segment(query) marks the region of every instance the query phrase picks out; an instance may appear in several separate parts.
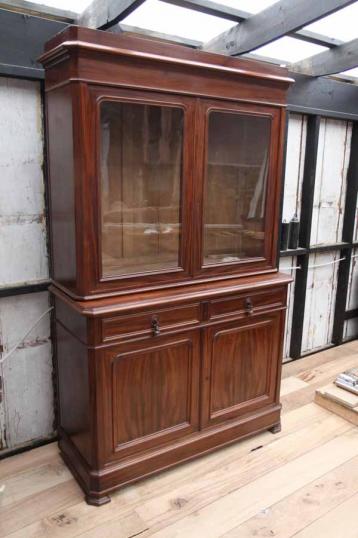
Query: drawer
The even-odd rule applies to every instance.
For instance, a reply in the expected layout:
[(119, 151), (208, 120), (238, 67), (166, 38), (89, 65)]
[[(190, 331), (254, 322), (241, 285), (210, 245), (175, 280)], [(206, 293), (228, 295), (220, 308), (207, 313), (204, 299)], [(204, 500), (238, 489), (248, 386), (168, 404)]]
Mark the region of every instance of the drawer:
[(136, 336), (157, 336), (161, 334), (177, 328), (182, 328), (186, 326), (194, 326), (200, 323), (201, 315), (200, 304), (192, 304), (190, 305), (180, 306), (169, 309), (161, 309), (150, 311), (144, 313), (106, 318), (102, 320), (102, 335), (103, 341), (125, 338)]
[(286, 302), (286, 288), (279, 288), (271, 289), (260, 292), (256, 292), (237, 295), (219, 299), (212, 300), (209, 304), (209, 319), (214, 319), (242, 314), (250, 315), (268, 309), (285, 306)]

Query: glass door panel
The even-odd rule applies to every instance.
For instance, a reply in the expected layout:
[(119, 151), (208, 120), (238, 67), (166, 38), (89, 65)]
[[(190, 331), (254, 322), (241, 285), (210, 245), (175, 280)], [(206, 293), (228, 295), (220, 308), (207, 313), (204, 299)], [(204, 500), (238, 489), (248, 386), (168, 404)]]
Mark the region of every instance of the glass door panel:
[(254, 258), (263, 258), (265, 254), (265, 219), (266, 197), (269, 164), (271, 117), (228, 111), (211, 110), (208, 114), (207, 147), (205, 168), (206, 180), (204, 191), (204, 217), (203, 258), (204, 266), (215, 264), (224, 264), (243, 261)]
[(102, 274), (104, 278), (125, 275), (163, 271), (181, 267), (180, 251), (182, 226), (181, 217), (181, 206), (184, 110), (180, 107), (113, 100), (101, 101), (100, 107), (101, 143), (100, 169), (101, 201), (101, 234)]

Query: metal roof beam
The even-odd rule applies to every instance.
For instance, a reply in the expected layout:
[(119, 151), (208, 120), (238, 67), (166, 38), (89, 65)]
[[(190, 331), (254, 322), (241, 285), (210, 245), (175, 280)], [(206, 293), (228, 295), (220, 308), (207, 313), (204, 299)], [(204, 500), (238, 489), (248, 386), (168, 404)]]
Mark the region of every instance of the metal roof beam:
[(113, 33), (120, 33), (125, 32), (149, 38), (156, 39), (186, 46), (192, 48), (199, 48), (203, 44), (199, 41), (178, 36), (175, 35), (158, 32), (120, 23), (119, 24), (108, 29), (108, 32)]
[(215, 2), (211, 0), (161, 0), (161, 1), (181, 7), (186, 8), (206, 14), (218, 17), (236, 22), (241, 22), (247, 19), (250, 15), (249, 13)]

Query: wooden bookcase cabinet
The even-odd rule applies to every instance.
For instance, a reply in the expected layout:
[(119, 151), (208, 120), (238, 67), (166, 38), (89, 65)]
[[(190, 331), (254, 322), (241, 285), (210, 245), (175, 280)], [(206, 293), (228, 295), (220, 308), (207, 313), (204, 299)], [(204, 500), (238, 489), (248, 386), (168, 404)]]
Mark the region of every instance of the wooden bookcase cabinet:
[(49, 161), (53, 286), (56, 308), (60, 451), (84, 490), (88, 502), (99, 505), (109, 501), (109, 493), (120, 486), (266, 428), (278, 430), (280, 421), (279, 384), (288, 277), (277, 272), (277, 245), (285, 99), (290, 80), (285, 69), (197, 51), (152, 40), (71, 27), (48, 42), (42, 61), (46, 69), (46, 96)]

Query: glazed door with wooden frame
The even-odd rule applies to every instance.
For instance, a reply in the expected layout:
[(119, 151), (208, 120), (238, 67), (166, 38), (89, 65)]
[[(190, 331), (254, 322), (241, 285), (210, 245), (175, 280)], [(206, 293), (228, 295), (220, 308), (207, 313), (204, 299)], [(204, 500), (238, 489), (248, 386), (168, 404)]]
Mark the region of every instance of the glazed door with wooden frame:
[(201, 178), (196, 191), (197, 206), (201, 208), (202, 221), (198, 223), (197, 235), (200, 245), (196, 251), (195, 272), (201, 275), (250, 272), (273, 268), (275, 264), (277, 233), (278, 198), (277, 194), (279, 185), (278, 164), (281, 130), (281, 118), (280, 111), (274, 107), (217, 102), (202, 99), (199, 104), (197, 137), (205, 142), (198, 146), (197, 177)]
[(190, 274), (191, 226), (191, 200), (192, 180), (194, 103), (190, 98), (176, 96), (172, 97), (145, 91), (111, 90), (92, 89), (91, 93), (95, 103), (97, 118), (97, 163), (99, 210), (98, 243), (98, 277), (101, 288), (136, 287), (157, 282), (182, 279)]
[(200, 333), (198, 329), (174, 336), (160, 336), (125, 343), (103, 351), (101, 365), (100, 382), (105, 384), (102, 422), (106, 449), (105, 460), (118, 458), (157, 446), (163, 443), (183, 436), (197, 430), (199, 422), (199, 381), (200, 359)]
[(229, 322), (207, 328), (204, 349), (202, 407), (201, 423), (203, 427), (231, 419), (273, 403), (279, 397), (275, 393), (277, 378), (277, 370), (280, 363), (280, 335), (282, 316), (282, 310), (257, 317), (249, 317), (244, 321)]

